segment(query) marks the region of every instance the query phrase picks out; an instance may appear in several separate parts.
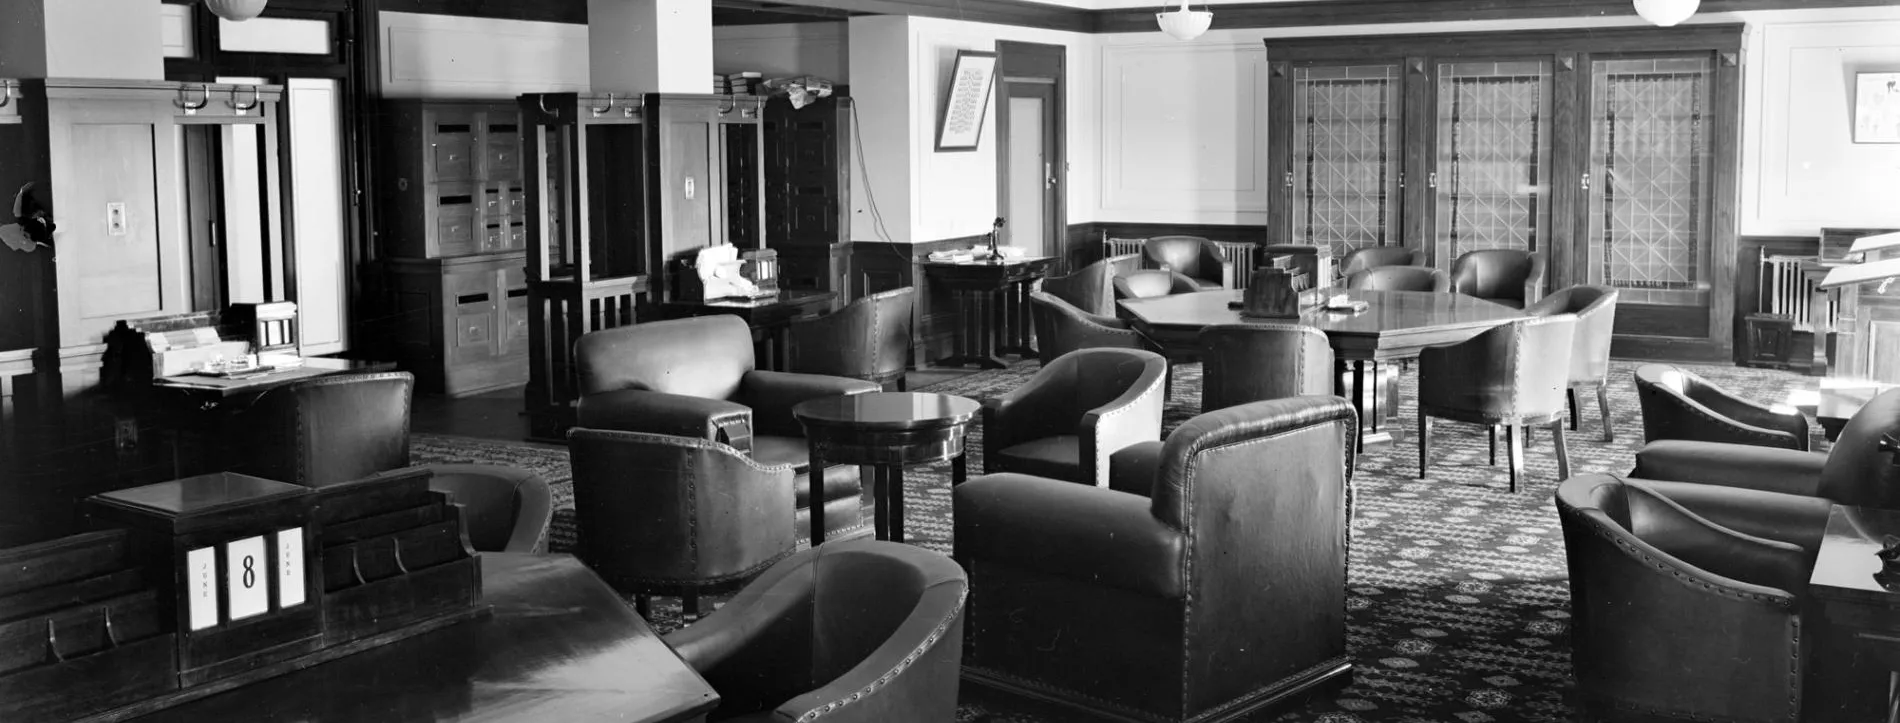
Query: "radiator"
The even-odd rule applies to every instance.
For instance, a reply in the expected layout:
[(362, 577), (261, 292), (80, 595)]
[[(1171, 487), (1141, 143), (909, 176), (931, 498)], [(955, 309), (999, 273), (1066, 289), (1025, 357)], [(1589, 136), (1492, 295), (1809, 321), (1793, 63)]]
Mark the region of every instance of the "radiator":
[[(1792, 319), (1794, 330), (1812, 332), (1810, 313), (1816, 282), (1802, 273), (1803, 264), (1816, 261), (1816, 256), (1770, 255), (1763, 252), (1760, 265), (1760, 312), (1785, 316)], [(1838, 323), (1839, 303), (1831, 293), (1825, 318), (1828, 325), (1833, 328)]]
[[(1221, 255), (1233, 267), (1236, 289), (1245, 289), (1254, 269), (1254, 243), (1215, 241)], [(1130, 254), (1141, 254), (1144, 239), (1136, 238), (1112, 238), (1104, 234), (1103, 247), (1104, 258)]]

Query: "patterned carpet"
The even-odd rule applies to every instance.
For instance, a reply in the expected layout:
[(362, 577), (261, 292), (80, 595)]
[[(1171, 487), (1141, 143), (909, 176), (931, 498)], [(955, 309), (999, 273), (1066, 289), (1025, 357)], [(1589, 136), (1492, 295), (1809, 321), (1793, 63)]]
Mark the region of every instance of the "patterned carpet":
[[(1417, 479), (1414, 409), (1408, 402), (1400, 411), (1405, 440), (1363, 457), (1354, 479), (1358, 500), (1349, 573), (1349, 643), (1356, 664), (1354, 683), (1341, 694), (1261, 721), (1489, 723), (1493, 721), (1565, 721), (1571, 719), (1568, 592), (1561, 533), (1551, 500), (1557, 480), (1549, 435), (1539, 432), (1527, 453), (1527, 477), (1516, 494), (1506, 493), (1507, 467), (1487, 465), (1484, 429), (1441, 420), (1435, 424), (1432, 465), (1427, 478)], [(476, 461), (514, 464), (536, 470), (556, 486), (555, 552), (571, 550), (576, 536), (565, 448), (417, 434), (413, 446), (419, 462)], [(1612, 375), (1611, 406), (1618, 439), (1605, 444), (1593, 399), (1585, 404), (1582, 429), (1567, 436), (1573, 472), (1627, 472), (1642, 438), (1640, 414), (1631, 375), (1636, 364), (1618, 362)], [(906, 473), (907, 533), (920, 546), (948, 553), (951, 531), (947, 464)], [(1778, 402), (1812, 382), (1795, 374), (1733, 367), (1686, 367), (1752, 399)], [(991, 695), (972, 695), (967, 687), (958, 720), (997, 723), (1036, 723), (1077, 719), (1056, 711)], [(1037, 370), (1033, 362), (953, 379), (926, 390), (984, 399), (1013, 390)], [(1179, 368), (1163, 429), (1173, 429), (1199, 410), (1200, 369), (1190, 364)], [(663, 631), (679, 626), (677, 601), (657, 601), (653, 623)], [(981, 470), (979, 430), (970, 439), (971, 470)], [(1407, 373), (1402, 384), (1407, 400), (1415, 398), (1413, 375)]]

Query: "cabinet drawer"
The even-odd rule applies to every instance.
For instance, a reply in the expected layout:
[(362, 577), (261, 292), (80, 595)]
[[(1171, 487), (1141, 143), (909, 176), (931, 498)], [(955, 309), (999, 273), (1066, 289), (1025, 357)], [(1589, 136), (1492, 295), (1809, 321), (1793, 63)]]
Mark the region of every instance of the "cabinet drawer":
[(527, 292), (526, 288), (514, 288), (506, 290), (503, 309), (502, 354), (510, 354), (524, 352), (529, 348), (529, 330), (528, 326), (529, 310)]
[(515, 222), (509, 225), (506, 242), (505, 250), (521, 250), (526, 248), (527, 236), (525, 223)]
[(505, 215), (508, 205), (502, 189), (497, 187), (491, 187), (483, 189), (482, 200), (482, 211), (486, 219), (493, 221), (498, 219)]
[(478, 251), (475, 223), (471, 214), (445, 214), (439, 217), (437, 225), (437, 235), (438, 247), (442, 256), (454, 256), (471, 254)]
[(459, 358), (468, 358), (482, 356), (492, 352), (493, 331), (495, 316), (490, 303), (490, 311), (479, 313), (458, 313), (455, 317), (455, 339)]
[(432, 167), (437, 181), (469, 180), (473, 173), (473, 164), (471, 156), (472, 144), (472, 135), (465, 133), (460, 134), (439, 134), (436, 141), (431, 144)]
[(508, 215), (513, 219), (525, 219), (526, 205), (525, 191), (521, 187), (510, 187), (505, 195), (505, 204)]
[(481, 250), (486, 253), (491, 252), (506, 251), (509, 247), (510, 240), (509, 238), (508, 227), (499, 225), (489, 225), (484, 227), (481, 242)]
[(497, 142), (492, 137), (486, 147), (486, 159), (487, 168), (486, 177), (490, 180), (515, 180), (521, 177), (520, 153), (518, 143), (511, 138), (506, 142)]

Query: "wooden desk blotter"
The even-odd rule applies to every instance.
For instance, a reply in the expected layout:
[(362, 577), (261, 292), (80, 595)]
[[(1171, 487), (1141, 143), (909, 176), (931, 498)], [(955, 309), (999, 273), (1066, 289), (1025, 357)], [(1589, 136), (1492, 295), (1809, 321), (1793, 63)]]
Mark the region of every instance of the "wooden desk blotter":
[(87, 500), (87, 514), (97, 525), (120, 527), (0, 552), (0, 568), (17, 573), (0, 582), (0, 697), (27, 720), (112, 721), (138, 716), (482, 616), (480, 564), (466, 539), (460, 507), (428, 487), (429, 471), (411, 468), (318, 490), (232, 473), (219, 473), (97, 495)]

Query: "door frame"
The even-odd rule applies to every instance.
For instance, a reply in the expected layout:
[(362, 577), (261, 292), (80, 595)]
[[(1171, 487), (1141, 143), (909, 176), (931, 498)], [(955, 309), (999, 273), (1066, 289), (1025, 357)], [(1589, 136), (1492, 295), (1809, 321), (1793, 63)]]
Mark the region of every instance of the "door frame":
[(998, 55), (996, 109), (997, 166), (996, 170), (997, 206), (999, 213), (1008, 206), (1010, 187), (1008, 172), (1010, 142), (1008, 130), (1010, 90), (1012, 86), (1053, 86), (1054, 105), (1044, 115), (1046, 124), (1053, 125), (1053, 142), (1046, 150), (1056, 183), (1048, 208), (1044, 236), (1056, 247), (1066, 266), (1071, 255), (1067, 230), (1068, 155), (1067, 151), (1066, 46), (1061, 45), (997, 40), (996, 51)]

